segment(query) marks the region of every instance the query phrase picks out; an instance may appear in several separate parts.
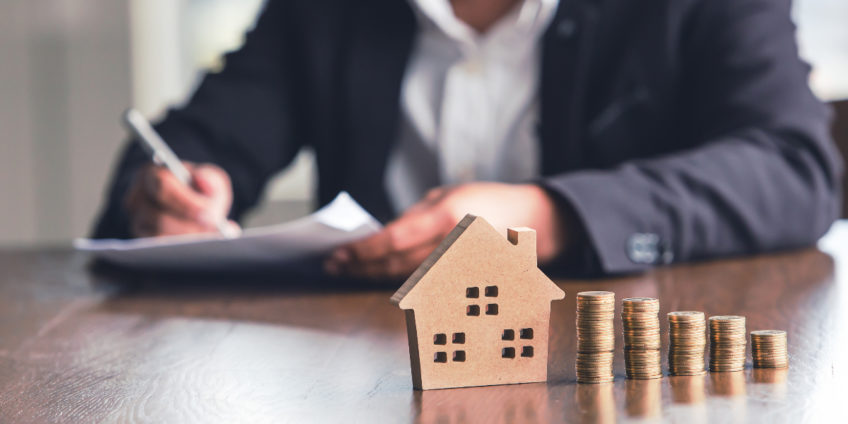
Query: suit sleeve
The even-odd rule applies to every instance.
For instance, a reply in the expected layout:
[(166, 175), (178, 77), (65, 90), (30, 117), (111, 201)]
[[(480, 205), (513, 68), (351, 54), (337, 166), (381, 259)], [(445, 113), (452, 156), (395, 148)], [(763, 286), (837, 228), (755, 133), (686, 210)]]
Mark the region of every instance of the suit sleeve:
[[(241, 49), (225, 56), (225, 66), (220, 73), (207, 74), (185, 107), (169, 111), (166, 118), (155, 127), (180, 158), (188, 161), (214, 163), (222, 167), (231, 177), (234, 193), (234, 201), (230, 216), (235, 220), (257, 202), (268, 179), (292, 160), (301, 146), (295, 142), (292, 132), (288, 77), (290, 70), (286, 68), (287, 50), (284, 31), (284, 2), (270, 0), (260, 16), (254, 29), (247, 34), (246, 41)], [(129, 141), (114, 171), (105, 206), (95, 226), (94, 238), (131, 238), (127, 215), (123, 207), (123, 198), (138, 168), (150, 161), (136, 143)]]
[(807, 84), (809, 67), (799, 59), (787, 0), (704, 0), (695, 7), (682, 41), (684, 82), (690, 95), (684, 117), (705, 140), (688, 149), (661, 157), (632, 161), (613, 169), (582, 171), (544, 179), (543, 185), (569, 203), (585, 231), (585, 237), (594, 252), (594, 266), (604, 273), (634, 272), (659, 264), (794, 248), (814, 244), (838, 216), (840, 207), (842, 161), (829, 136), (829, 110), (814, 97)]

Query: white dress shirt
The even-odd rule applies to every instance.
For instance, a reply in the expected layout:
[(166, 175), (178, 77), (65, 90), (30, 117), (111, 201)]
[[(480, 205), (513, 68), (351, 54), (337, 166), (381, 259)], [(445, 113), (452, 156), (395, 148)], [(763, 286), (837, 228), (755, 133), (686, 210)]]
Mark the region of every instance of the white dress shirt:
[(401, 124), (399, 134), (387, 166), (385, 184), (395, 210), (400, 213), (420, 199), (428, 190), (437, 186), (479, 181), (523, 182), (539, 175), (539, 149), (536, 128), (538, 117), (538, 92), (541, 58), (539, 40), (554, 14), (559, 0), (525, 0), (481, 35), (455, 16), (449, 0), (410, 0), (418, 16), (419, 29), (401, 88)]

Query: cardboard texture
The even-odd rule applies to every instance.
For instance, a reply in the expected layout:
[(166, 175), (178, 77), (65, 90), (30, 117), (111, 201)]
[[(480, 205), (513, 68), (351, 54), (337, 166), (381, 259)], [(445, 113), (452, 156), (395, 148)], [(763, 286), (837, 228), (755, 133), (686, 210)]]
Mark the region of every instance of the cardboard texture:
[(506, 239), (481, 217), (467, 215), (390, 299), (405, 311), (412, 371), (413, 386), (420, 390), (546, 381), (551, 300), (563, 299), (566, 294), (537, 267), (535, 230), (527, 228), (509, 228)]

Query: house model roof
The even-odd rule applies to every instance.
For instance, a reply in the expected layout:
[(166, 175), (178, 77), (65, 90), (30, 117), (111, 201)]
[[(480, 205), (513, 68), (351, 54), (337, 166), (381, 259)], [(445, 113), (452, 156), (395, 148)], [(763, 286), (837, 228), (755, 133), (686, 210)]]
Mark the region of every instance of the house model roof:
[[(469, 270), (482, 275), (496, 275), (506, 280), (522, 280), (540, 284), (545, 297), (551, 300), (564, 298), (565, 293), (538, 269), (536, 253), (536, 230), (524, 227), (508, 229), (506, 238), (481, 217), (468, 214), (459, 223), (394, 294), (390, 300), (403, 309), (413, 309), (427, 290), (422, 290), (422, 286), (429, 286), (430, 275), (434, 273), (440, 275), (436, 280), (454, 279), (452, 275), (467, 275)], [(431, 290), (439, 290), (436, 286)]]

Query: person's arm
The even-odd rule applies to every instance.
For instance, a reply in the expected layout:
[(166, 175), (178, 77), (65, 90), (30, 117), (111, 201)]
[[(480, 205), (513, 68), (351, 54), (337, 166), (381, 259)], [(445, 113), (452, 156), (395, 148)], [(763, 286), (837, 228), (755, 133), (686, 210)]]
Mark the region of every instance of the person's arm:
[(377, 234), (336, 249), (325, 262), (325, 270), (331, 274), (381, 280), (394, 280), (407, 277), (412, 273), (464, 216), (469, 213), (482, 216), (499, 231), (505, 235), (508, 227), (524, 226), (536, 229), (538, 262), (547, 264), (560, 254), (568, 252), (570, 247), (579, 244), (581, 235), (579, 229), (571, 228), (570, 211), (567, 205), (561, 205), (540, 186), (533, 184), (510, 184), (486, 182), (477, 182), (433, 189), (420, 201), (411, 207)]
[[(842, 162), (830, 139), (828, 111), (807, 88), (808, 66), (799, 60), (787, 0), (704, 0), (699, 3), (680, 49), (685, 52), (683, 85), (689, 96), (686, 114), (693, 133), (704, 135), (697, 147), (656, 158), (631, 161), (614, 169), (574, 172), (541, 179), (540, 186), (475, 183), (436, 191), (376, 235), (337, 250), (325, 264), (330, 273), (382, 279), (396, 279), (406, 277), (466, 212), (474, 212), (513, 225), (525, 225), (537, 228), (539, 262), (557, 268), (566, 264), (570, 273), (588, 274), (634, 272), (659, 264), (799, 247), (815, 243), (839, 214)], [(683, 140), (680, 145), (693, 145), (692, 140)]]
[(787, 0), (700, 0), (680, 49), (684, 52), (682, 88), (688, 93), (686, 120), (706, 141), (693, 149), (662, 157), (629, 162), (615, 169), (579, 172), (547, 178), (544, 185), (573, 206), (596, 253), (602, 273), (632, 272), (658, 264), (793, 248), (813, 244), (838, 216), (840, 205), (842, 161), (829, 136), (829, 111), (813, 95), (807, 85), (809, 67), (799, 59)]
[[(289, 163), (301, 147), (298, 140), (292, 134), (291, 108), (288, 103), (290, 92), (286, 39), (284, 32), (285, 2), (270, 0), (254, 28), (248, 35), (244, 46), (239, 50), (226, 56), (223, 72), (207, 75), (185, 107), (170, 111), (167, 116), (156, 128), (180, 158), (190, 162), (216, 164), (229, 176), (232, 188), (232, 206), (229, 212), (230, 218), (237, 219), (248, 209), (256, 203), (269, 177)], [(149, 159), (135, 142), (129, 142), (114, 172), (112, 183), (108, 191), (108, 200), (94, 230), (95, 238), (128, 238), (138, 234), (131, 227), (131, 214), (127, 208), (137, 204), (134, 198), (128, 198), (131, 186), (140, 184), (136, 173), (149, 171)], [(153, 196), (152, 204), (167, 195)], [(159, 185), (167, 187), (167, 181), (159, 181)]]

